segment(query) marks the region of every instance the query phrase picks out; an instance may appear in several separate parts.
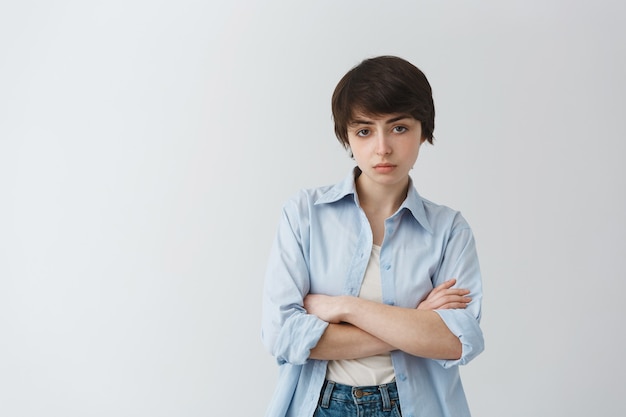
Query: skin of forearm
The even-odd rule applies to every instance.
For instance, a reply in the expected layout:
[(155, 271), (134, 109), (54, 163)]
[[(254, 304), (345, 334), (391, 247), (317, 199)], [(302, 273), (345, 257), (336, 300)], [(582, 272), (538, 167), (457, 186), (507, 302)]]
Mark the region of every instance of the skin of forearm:
[(355, 297), (337, 297), (340, 303), (340, 320), (352, 324), (367, 333), (395, 348), (416, 356), (437, 359), (455, 360), (460, 358), (462, 353), (462, 346), (460, 340), (451, 332), (437, 313), (431, 310), (421, 310), (391, 306)]
[(310, 351), (310, 359), (328, 360), (357, 359), (383, 353), (387, 353), (394, 349), (392, 346), (359, 328), (347, 323), (336, 324), (331, 322), (315, 347)]

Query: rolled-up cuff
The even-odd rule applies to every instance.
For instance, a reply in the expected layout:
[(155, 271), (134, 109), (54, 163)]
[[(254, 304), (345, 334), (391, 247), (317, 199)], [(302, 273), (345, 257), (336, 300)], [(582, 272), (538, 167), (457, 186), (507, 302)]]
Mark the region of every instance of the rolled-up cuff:
[(478, 320), (463, 310), (453, 309), (435, 310), (440, 316), (451, 332), (458, 337), (462, 345), (462, 354), (460, 358), (456, 360), (437, 360), (444, 368), (448, 368), (459, 365), (464, 365), (468, 363), (477, 356), (484, 350), (484, 338)]
[(279, 364), (290, 363), (296, 365), (303, 365), (309, 358), (311, 349), (315, 347), (329, 324), (313, 315), (307, 314), (297, 314), (287, 319), (284, 324), (276, 341), (274, 352), (276, 359)]

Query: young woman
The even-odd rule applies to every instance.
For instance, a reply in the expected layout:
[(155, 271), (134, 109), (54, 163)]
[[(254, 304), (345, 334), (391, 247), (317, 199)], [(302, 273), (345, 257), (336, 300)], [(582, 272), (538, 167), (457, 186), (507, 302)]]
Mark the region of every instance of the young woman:
[(480, 326), (482, 286), (474, 239), (470, 227), (459, 212), (423, 199), (415, 189), (410, 174), (425, 140), (432, 144), (435, 112), (430, 84), (421, 70), (399, 57), (383, 56), (365, 60), (348, 72), (337, 85), (331, 101), (337, 139), (350, 151), (357, 167), (339, 184), (300, 191), (285, 203), (268, 264), (264, 287), (262, 341), (280, 364), (278, 385), (266, 415), (270, 417), (297, 416), (429, 416), (470, 416), (458, 369), (482, 352), (484, 344)]

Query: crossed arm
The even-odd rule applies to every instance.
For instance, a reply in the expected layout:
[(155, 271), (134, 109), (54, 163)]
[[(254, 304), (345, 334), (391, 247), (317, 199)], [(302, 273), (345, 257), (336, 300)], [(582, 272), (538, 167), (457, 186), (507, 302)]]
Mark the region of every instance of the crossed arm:
[(308, 294), (304, 300), (304, 306), (308, 313), (312, 314), (329, 323), (329, 325), (317, 344), (310, 352), (310, 358), (323, 360), (354, 359), (397, 350), (401, 350), (412, 355), (436, 359), (459, 359), (462, 353), (461, 342), (447, 327), (438, 314), (432, 310), (465, 308), (471, 300), (468, 290), (452, 288), (457, 280), (451, 279), (434, 288), (424, 300), (415, 309), (391, 306), (351, 296), (329, 296), (317, 294)]

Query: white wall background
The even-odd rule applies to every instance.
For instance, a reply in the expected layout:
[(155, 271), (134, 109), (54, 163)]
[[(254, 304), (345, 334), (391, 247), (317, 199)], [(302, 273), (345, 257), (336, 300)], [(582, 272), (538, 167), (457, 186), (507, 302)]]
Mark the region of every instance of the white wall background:
[(0, 3), (0, 415), (4, 417), (75, 416), (261, 416), (275, 384), (276, 366), (260, 342), (260, 306), (263, 271), (282, 202), (299, 188), (325, 184), (341, 179), (353, 165), (333, 136), (329, 98), (339, 77), (363, 58), (381, 54), (399, 54), (424, 70), (433, 85), (437, 110), (435, 146), (423, 148), (414, 176), (421, 195), (463, 211), (476, 233), (485, 286), (484, 321), (486, 352), (462, 370), (467, 392), (475, 417), (626, 415), (624, 338), (626, 171), (624, 167), (626, 90), (626, 7), (621, 1), (400, 1), (230, 2), (119, 0), (85, 2), (30, 0)]

